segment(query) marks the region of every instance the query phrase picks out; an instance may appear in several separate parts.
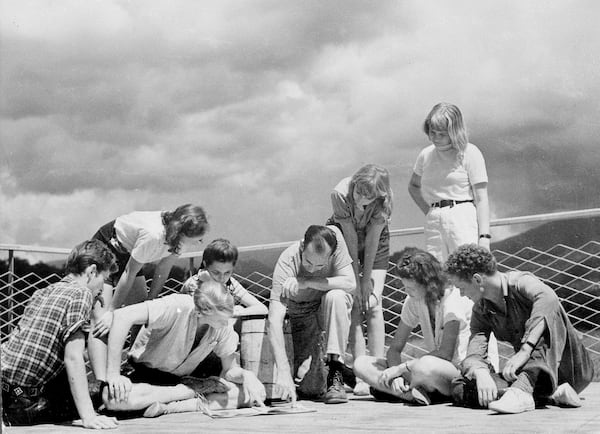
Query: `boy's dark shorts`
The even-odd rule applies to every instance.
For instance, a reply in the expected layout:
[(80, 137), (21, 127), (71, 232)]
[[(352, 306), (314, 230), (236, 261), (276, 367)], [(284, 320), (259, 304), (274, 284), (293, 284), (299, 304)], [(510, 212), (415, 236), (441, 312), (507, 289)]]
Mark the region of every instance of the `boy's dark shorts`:
[[(132, 360), (128, 360), (127, 364), (124, 368), (124, 374), (134, 383), (146, 383), (161, 386), (173, 386), (181, 383), (181, 377), (173, 374), (156, 369), (148, 367), (140, 363), (137, 363)], [(213, 376), (220, 376), (222, 369), (221, 359), (211, 352), (196, 368), (190, 375), (197, 378), (205, 378)]]
[[(65, 369), (59, 375), (44, 386), (41, 391), (33, 394), (31, 389), (12, 387), (3, 382), (2, 399), (2, 417), (7, 426), (35, 425), (34, 424), (67, 422), (80, 418), (73, 400)], [(106, 383), (98, 381), (88, 383), (88, 387), (93, 406), (97, 410), (102, 404), (102, 390)]]

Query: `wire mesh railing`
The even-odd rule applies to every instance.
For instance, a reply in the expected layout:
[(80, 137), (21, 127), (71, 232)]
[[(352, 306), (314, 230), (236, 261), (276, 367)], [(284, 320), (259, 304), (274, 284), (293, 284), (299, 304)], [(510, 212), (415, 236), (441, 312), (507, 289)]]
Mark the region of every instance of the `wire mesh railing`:
[[(590, 351), (597, 367), (600, 363), (600, 241), (589, 240), (577, 247), (559, 243), (545, 249), (529, 246), (513, 251), (494, 249), (500, 271), (517, 270), (531, 272), (544, 281), (555, 290), (574, 325), (581, 333), (586, 346)], [(4, 341), (12, 330), (16, 326), (26, 304), (34, 291), (60, 279), (59, 272), (46, 275), (36, 272), (31, 272), (21, 275), (11, 263), (15, 251), (33, 251), (66, 255), (68, 251), (64, 249), (27, 248), (26, 246), (0, 246), (0, 250), (9, 251), (8, 269), (0, 274), (0, 341)], [(393, 272), (394, 264), (390, 263), (383, 293), (383, 302), (386, 342), (390, 341), (400, 319), (400, 313), (406, 294), (401, 281)], [(272, 275), (254, 271), (243, 275), (237, 274), (236, 278), (261, 301), (267, 305), (272, 281)], [(404, 351), (407, 357), (417, 357), (425, 353), (422, 336), (420, 330), (415, 329)], [(161, 296), (179, 291), (183, 282), (170, 277), (165, 284)], [(505, 358), (513, 350), (501, 344), (500, 351), (501, 358)], [(254, 250), (264, 249), (265, 245), (239, 249), (249, 254)], [(540, 221), (557, 220), (554, 216), (545, 214)], [(392, 231), (394, 236), (403, 236), (403, 231)], [(284, 248), (288, 243), (277, 243), (277, 247)], [(414, 234), (416, 229), (409, 229), (404, 232)], [(534, 221), (527, 217), (519, 217), (524, 221)], [(187, 254), (191, 259), (199, 254)], [(507, 218), (499, 224), (508, 224)], [(600, 210), (595, 210), (595, 215), (600, 215)], [(193, 259), (189, 266), (193, 269)], [(591, 215), (588, 209), (586, 216)]]

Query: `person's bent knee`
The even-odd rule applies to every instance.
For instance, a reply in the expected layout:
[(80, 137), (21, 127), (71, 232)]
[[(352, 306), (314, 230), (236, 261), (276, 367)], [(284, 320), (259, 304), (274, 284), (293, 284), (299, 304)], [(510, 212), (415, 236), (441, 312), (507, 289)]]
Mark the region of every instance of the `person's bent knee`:
[(411, 364), (411, 372), (414, 377), (426, 377), (436, 370), (439, 365), (444, 362), (451, 363), (440, 358), (435, 356), (425, 355), (417, 360)]
[(358, 357), (354, 360), (353, 366), (353, 370), (356, 376), (363, 378), (371, 368), (372, 370), (377, 358), (370, 356), (363, 355)]
[(454, 370), (458, 373), (459, 372), (452, 363), (444, 359), (434, 356), (426, 355), (411, 364), (411, 372), (412, 382), (416, 384), (433, 386), (439, 376), (448, 376), (448, 369)]
[(379, 315), (383, 313), (382, 305), (380, 300), (377, 304), (373, 306), (369, 306), (368, 312), (370, 316), (375, 316)]
[(332, 289), (334, 290), (330, 290), (325, 294), (325, 298), (327, 302), (340, 303), (344, 303), (345, 305), (348, 295), (349, 294), (345, 291), (340, 289)]

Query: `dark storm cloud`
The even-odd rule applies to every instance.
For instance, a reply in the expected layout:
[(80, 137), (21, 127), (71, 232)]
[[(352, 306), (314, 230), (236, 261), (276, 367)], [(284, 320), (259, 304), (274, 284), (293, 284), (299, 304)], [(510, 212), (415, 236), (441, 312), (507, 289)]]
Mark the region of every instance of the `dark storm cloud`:
[[(600, 161), (596, 151), (600, 89), (598, 78), (600, 42), (595, 22), (600, 8), (598, 2), (492, 1), (250, 1), (111, 1), (87, 3), (65, 0), (60, 8), (53, 2), (25, 0), (6, 4), (0, 16), (2, 43), (0, 47), (0, 198), (9, 241), (59, 243), (77, 242), (90, 227), (132, 209), (166, 209), (185, 202), (202, 202), (214, 217), (214, 231), (247, 244), (296, 238), (308, 222), (322, 222), (330, 212), (329, 191), (342, 177), (351, 175), (362, 164), (375, 162), (390, 169), (397, 205), (391, 222), (394, 228), (421, 225), (422, 216), (405, 191), (415, 157), (428, 141), (420, 129), (423, 119), (434, 103), (444, 100), (458, 104), (465, 114), (473, 142), (484, 151), (490, 176), (493, 217), (596, 206)], [(28, 239), (24, 224), (46, 228)], [(16, 221), (19, 214), (31, 216), (27, 222)]]

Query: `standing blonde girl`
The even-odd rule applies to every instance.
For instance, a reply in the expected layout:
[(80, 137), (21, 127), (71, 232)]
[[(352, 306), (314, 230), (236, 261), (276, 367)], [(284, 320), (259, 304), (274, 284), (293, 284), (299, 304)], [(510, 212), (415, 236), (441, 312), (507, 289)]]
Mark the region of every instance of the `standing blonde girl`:
[(467, 243), (476, 243), (489, 249), (490, 241), (489, 208), (487, 188), (488, 180), (484, 158), (479, 149), (469, 142), (462, 114), (457, 106), (446, 103), (440, 103), (435, 105), (425, 120), (423, 128), (432, 144), (422, 150), (417, 158), (409, 185), (409, 194), (426, 216), (425, 228), (426, 250), (435, 256), (442, 262), (460, 245)]
[[(351, 324), (349, 340), (354, 359), (366, 354), (366, 348), (362, 325), (362, 321), (366, 318), (369, 353), (375, 357), (383, 357), (385, 333), (382, 306), (382, 296), (389, 256), (389, 235), (388, 222), (391, 216), (393, 203), (393, 196), (389, 181), (389, 173), (385, 168), (372, 164), (361, 167), (352, 177), (342, 179), (334, 189), (331, 195), (333, 214), (328, 223), (337, 225), (342, 230), (352, 261), (357, 284), (351, 316)], [(365, 395), (369, 393), (368, 385), (359, 380), (353, 392), (358, 395)]]

